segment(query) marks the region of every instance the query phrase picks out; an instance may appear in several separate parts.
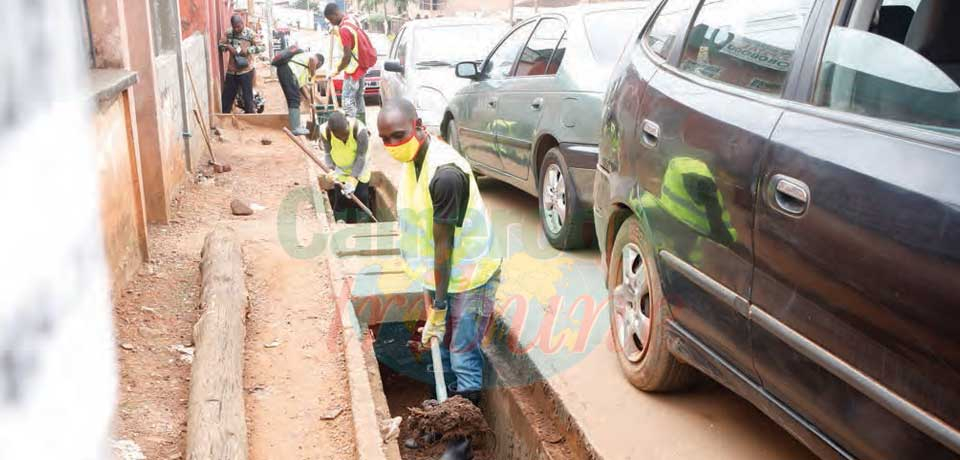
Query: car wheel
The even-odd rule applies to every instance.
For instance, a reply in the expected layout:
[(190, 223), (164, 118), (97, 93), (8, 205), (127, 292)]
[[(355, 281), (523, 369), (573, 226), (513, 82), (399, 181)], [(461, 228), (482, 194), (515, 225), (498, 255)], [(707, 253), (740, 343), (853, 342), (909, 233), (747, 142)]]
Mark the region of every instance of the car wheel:
[(540, 168), (540, 181), (539, 206), (541, 223), (547, 239), (554, 248), (562, 250), (576, 249), (584, 247), (590, 242), (589, 235), (593, 232), (585, 228), (585, 214), (580, 208), (580, 202), (565, 164), (562, 159), (558, 148), (554, 147), (547, 152)]
[(666, 311), (655, 263), (636, 216), (632, 216), (623, 223), (618, 232), (610, 254), (608, 277), (609, 296), (608, 300), (611, 331), (621, 369), (631, 384), (644, 391), (675, 391), (687, 388), (698, 380), (699, 374), (691, 367), (681, 362), (668, 350), (665, 317)]

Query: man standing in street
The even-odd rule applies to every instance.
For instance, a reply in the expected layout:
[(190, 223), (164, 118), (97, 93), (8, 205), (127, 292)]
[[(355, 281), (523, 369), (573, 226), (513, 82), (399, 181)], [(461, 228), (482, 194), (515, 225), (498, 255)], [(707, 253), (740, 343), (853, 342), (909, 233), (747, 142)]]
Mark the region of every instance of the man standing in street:
[(222, 92), (222, 113), (231, 113), (238, 90), (242, 95), (245, 113), (256, 113), (256, 108), (253, 91), (254, 65), (252, 61), (254, 55), (261, 53), (264, 49), (257, 39), (255, 33), (244, 25), (243, 19), (238, 13), (231, 17), (231, 30), (226, 33), (225, 40), (219, 44), (221, 52), (225, 51), (229, 53), (229, 60)]
[[(369, 133), (362, 121), (346, 117), (342, 111), (334, 111), (326, 124), (319, 126), (320, 137), (325, 153), (324, 162), (331, 172), (322, 178), (321, 182), (328, 195), (336, 220), (342, 220), (347, 223), (367, 222), (367, 214), (350, 199), (351, 195), (356, 196), (365, 206), (370, 207), (370, 163), (367, 158), (369, 142)], [(334, 186), (335, 182), (340, 184), (339, 192)]]
[(396, 98), (381, 108), (378, 120), (379, 135), (391, 156), (402, 164), (397, 200), (401, 253), (408, 276), (424, 285), (427, 308), (427, 319), (422, 335), (423, 344), (428, 345), (433, 337), (440, 339), (445, 370), (452, 370), (456, 377), (452, 394), (462, 396), (476, 404), (479, 400), (483, 377), (484, 358), (480, 346), (491, 317), (500, 280), (501, 259), (493, 254), (493, 228), (470, 166), (464, 158), (449, 145), (428, 135), (411, 101)]
[(291, 131), (296, 135), (306, 135), (310, 133), (301, 124), (300, 109), (302, 100), (306, 100), (310, 103), (314, 103), (308, 95), (305, 88), (315, 81), (314, 77), (317, 73), (317, 69), (324, 65), (325, 59), (320, 53), (305, 53), (294, 46), (277, 53), (272, 64), (277, 67), (277, 73), (279, 82), (288, 106), (288, 119)]
[[(344, 71), (342, 92), (343, 108), (348, 116), (365, 121), (365, 109), (364, 96), (365, 84), (364, 77), (367, 70), (376, 62), (376, 54), (366, 34), (355, 20), (341, 11), (337, 3), (328, 3), (324, 10), (324, 15), (331, 24), (338, 27), (339, 37), (343, 50), (342, 57), (333, 77)], [(373, 62), (370, 61), (371, 49)]]

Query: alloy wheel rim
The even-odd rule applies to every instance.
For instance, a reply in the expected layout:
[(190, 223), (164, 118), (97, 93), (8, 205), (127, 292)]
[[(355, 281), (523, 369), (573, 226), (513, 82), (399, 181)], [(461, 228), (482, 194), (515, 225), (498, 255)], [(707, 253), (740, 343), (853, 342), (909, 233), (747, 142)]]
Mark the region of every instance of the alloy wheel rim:
[(619, 284), (614, 290), (612, 302), (614, 327), (615, 335), (621, 352), (628, 361), (635, 363), (641, 361), (649, 339), (651, 326), (650, 313), (650, 293), (645, 262), (642, 257), (638, 246), (632, 243), (628, 243), (621, 252), (621, 273)]
[(541, 194), (542, 198), (544, 215), (544, 220), (551, 234), (559, 234), (563, 226), (567, 207), (565, 181), (562, 172), (557, 164), (551, 164), (548, 168), (544, 177)]

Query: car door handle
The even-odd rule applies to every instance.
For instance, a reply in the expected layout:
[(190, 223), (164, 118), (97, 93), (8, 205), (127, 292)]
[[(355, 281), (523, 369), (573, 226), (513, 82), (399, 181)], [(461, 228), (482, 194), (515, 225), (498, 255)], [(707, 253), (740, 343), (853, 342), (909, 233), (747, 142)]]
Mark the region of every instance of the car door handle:
[(773, 198), (770, 204), (776, 209), (781, 212), (791, 216), (800, 216), (804, 214), (810, 202), (810, 191), (806, 184), (794, 178), (780, 174), (772, 176), (771, 183), (771, 187)]
[(496, 98), (492, 98), (488, 100), (487, 105), (491, 108), (495, 108), (497, 105), (497, 100)]
[(652, 148), (658, 144), (660, 133), (660, 128), (658, 124), (648, 119), (644, 119), (641, 124), (642, 138), (643, 143)]
[(534, 110), (540, 110), (542, 107), (543, 102), (543, 98), (537, 97), (539, 98), (534, 99), (531, 104), (531, 108)]

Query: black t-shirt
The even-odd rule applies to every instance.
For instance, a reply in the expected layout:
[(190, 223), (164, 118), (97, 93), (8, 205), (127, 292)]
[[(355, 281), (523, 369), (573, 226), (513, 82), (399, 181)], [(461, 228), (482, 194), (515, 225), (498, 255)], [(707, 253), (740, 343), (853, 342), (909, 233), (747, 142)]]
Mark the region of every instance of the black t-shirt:
[(458, 227), (462, 227), (469, 197), (469, 180), (467, 175), (458, 167), (453, 164), (448, 164), (438, 167), (429, 185), (434, 211), (434, 222), (444, 224), (454, 224)]

